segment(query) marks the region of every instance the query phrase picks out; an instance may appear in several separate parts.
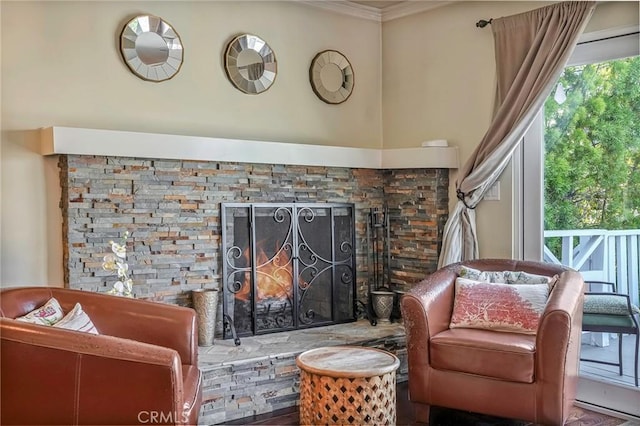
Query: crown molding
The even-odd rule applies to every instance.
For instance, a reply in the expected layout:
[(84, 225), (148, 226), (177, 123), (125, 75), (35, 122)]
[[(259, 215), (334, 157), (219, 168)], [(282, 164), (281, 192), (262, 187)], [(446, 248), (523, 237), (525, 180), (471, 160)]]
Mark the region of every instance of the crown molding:
[(346, 15), (374, 21), (379, 22), (384, 22), (423, 12), (451, 4), (453, 1), (410, 0), (382, 8), (378, 8), (364, 5), (345, 0), (299, 0), (301, 3), (326, 10), (328, 10)]
[(410, 0), (383, 8), (381, 12), (381, 21), (385, 22), (411, 15), (423, 12), (452, 4), (454, 1), (416, 1)]
[(346, 15), (378, 22), (382, 22), (382, 13), (380, 9), (373, 7), (362, 5), (345, 0), (299, 0), (301, 3), (318, 8), (335, 12)]

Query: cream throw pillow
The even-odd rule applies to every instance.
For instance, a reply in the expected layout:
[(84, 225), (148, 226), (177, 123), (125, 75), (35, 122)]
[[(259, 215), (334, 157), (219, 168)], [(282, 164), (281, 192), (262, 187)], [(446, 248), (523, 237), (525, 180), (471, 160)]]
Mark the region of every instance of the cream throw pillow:
[(42, 306), (34, 310), (23, 316), (16, 318), (16, 320), (41, 325), (52, 325), (62, 319), (64, 315), (63, 311), (58, 302), (55, 298), (51, 298)]
[(99, 334), (95, 326), (87, 314), (83, 310), (80, 304), (77, 302), (73, 309), (59, 321), (52, 326), (55, 327), (95, 334)]
[(545, 308), (549, 293), (549, 284), (524, 284), (526, 285), (481, 282), (458, 277), (455, 283), (455, 292), (453, 312), (449, 328), (472, 328), (528, 334), (536, 334), (538, 325), (539, 319)]

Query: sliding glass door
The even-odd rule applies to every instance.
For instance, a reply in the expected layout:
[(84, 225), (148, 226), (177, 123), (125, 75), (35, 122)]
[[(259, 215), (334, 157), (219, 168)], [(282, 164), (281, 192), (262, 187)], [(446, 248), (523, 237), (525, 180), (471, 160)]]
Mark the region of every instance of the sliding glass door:
[[(640, 219), (640, 77), (639, 36), (637, 29), (623, 29), (620, 34), (593, 34), (579, 45), (544, 108), (526, 136), (522, 148), (515, 156), (514, 186), (518, 188), (515, 221), (519, 238), (514, 251), (519, 257), (563, 264), (581, 271), (586, 279), (616, 282), (617, 292), (629, 295), (633, 303), (640, 304), (639, 274)], [(618, 367), (590, 362), (581, 362), (580, 372), (579, 399), (585, 402), (640, 417), (640, 389), (634, 386), (635, 336), (625, 335), (623, 339), (623, 375), (619, 374)], [(607, 361), (618, 361), (618, 335), (584, 332), (581, 357)]]

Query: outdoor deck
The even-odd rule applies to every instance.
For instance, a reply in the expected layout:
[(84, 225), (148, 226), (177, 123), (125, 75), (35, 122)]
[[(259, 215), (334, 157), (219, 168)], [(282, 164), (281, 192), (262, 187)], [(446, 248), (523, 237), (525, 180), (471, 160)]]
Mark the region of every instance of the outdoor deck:
[[(615, 282), (617, 293), (629, 295), (633, 304), (640, 305), (640, 229), (630, 230), (611, 230), (594, 229), (590, 230), (557, 230), (545, 231), (544, 261), (567, 266), (580, 271), (586, 280)], [(589, 362), (581, 362), (580, 369), (581, 375), (598, 380), (608, 381), (612, 383), (634, 386), (635, 336), (626, 334), (623, 338), (623, 376), (618, 375), (618, 367)], [(591, 340), (588, 334), (583, 334), (583, 341), (581, 357), (617, 362), (618, 356), (618, 343), (615, 335), (609, 335), (609, 345), (602, 347), (586, 344)], [(554, 239), (561, 241), (560, 250), (554, 253), (549, 247)], [(606, 335), (597, 332), (596, 340), (606, 343)], [(607, 287), (590, 289), (594, 291), (608, 291)]]
[[(618, 367), (590, 362), (580, 361), (580, 374), (586, 377), (598, 380), (634, 387), (634, 378), (635, 336), (631, 335), (623, 335), (623, 376), (619, 375)], [(585, 343), (586, 337), (584, 335), (581, 350), (581, 357), (601, 360), (606, 361), (617, 362), (618, 358), (618, 343), (617, 338), (610, 337), (610, 345), (606, 347), (593, 346)]]

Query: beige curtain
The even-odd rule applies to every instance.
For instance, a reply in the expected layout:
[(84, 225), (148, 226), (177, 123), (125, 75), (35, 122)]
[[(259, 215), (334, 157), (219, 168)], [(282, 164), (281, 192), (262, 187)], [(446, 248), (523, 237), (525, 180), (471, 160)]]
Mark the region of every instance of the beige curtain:
[(595, 2), (574, 1), (555, 4), (518, 15), (494, 19), (491, 25), (494, 37), (497, 73), (496, 107), (493, 120), (483, 139), (460, 171), (456, 184), (458, 201), (445, 226), (439, 262), (440, 267), (459, 261), (479, 258), (479, 253), (476, 229), (475, 209), (488, 189), (494, 184), (508, 163), (510, 157), (548, 96), (560, 75), (595, 7)]

